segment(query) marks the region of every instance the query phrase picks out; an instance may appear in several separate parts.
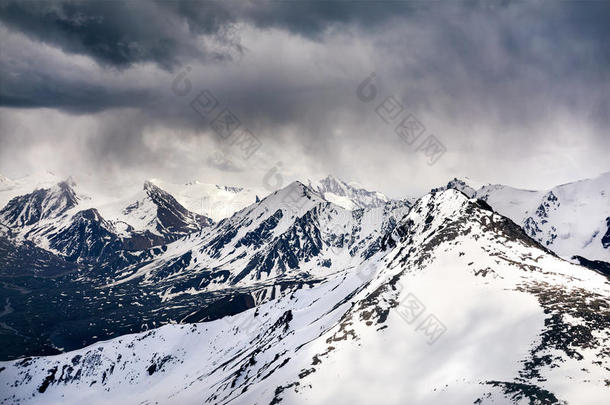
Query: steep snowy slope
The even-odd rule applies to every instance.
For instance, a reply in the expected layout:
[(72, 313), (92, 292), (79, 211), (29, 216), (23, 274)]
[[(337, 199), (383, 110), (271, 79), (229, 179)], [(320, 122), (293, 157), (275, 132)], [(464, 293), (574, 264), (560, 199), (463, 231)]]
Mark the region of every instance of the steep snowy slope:
[(321, 180), (313, 182), (310, 180), (308, 183), (309, 187), (319, 193), (324, 199), (348, 210), (352, 210), (362, 208), (373, 208), (385, 205), (391, 199), (379, 192), (369, 191), (363, 188), (345, 182), (331, 175)]
[[(390, 202), (375, 208), (350, 211), (324, 200), (321, 195), (299, 182), (295, 182), (256, 203), (236, 213), (198, 236), (169, 246), (165, 252), (150, 264), (121, 274), (111, 285), (116, 285), (141, 277), (144, 283), (174, 282), (195, 276), (200, 277), (203, 271), (208, 274), (206, 283), (201, 282), (201, 288), (209, 291), (216, 283), (220, 289), (229, 285), (246, 285), (261, 280), (274, 279), (295, 273), (303, 277), (314, 277), (326, 275), (333, 269), (341, 269), (358, 264), (379, 250), (382, 236), (391, 230), (408, 211), (408, 203)], [(181, 267), (176, 265), (168, 275), (167, 262), (174, 262), (179, 258), (188, 258)]]
[(15, 179), (10, 179), (4, 176), (0, 175), (0, 208), (4, 207), (9, 201), (15, 197), (31, 193), (34, 189), (50, 188), (62, 181), (65, 180), (49, 171), (45, 171), (41, 172)]
[(191, 212), (184, 208), (168, 193), (149, 182), (145, 183), (141, 192), (127, 199), (99, 205), (99, 200), (81, 192), (71, 178), (47, 188), (37, 189), (28, 194), (14, 197), (0, 211), (0, 223), (10, 230), (10, 234), (18, 241), (30, 240), (38, 246), (73, 260), (83, 260), (94, 259), (113, 254), (120, 250), (140, 250), (172, 241), (191, 233), (199, 231), (212, 224), (211, 219)]
[(549, 403), (600, 404), (607, 398), (610, 361), (610, 283), (603, 276), (559, 259), (525, 235), (521, 228), (482, 204), (453, 189), (424, 196), (383, 240), (383, 248), (355, 267), (329, 274), (323, 282), (284, 294), (237, 315), (194, 325), (169, 325), (144, 333), (124, 336), (69, 353), (0, 363), (3, 403), (159, 403), (312, 404)]
[(501, 185), (487, 185), (475, 190), (464, 182), (456, 179), (449, 183), (447, 187), (457, 189), (472, 197), (484, 200), (500, 213), (510, 218), (525, 229), (529, 235), (561, 256), (568, 259), (576, 255), (592, 260), (610, 261), (610, 173), (605, 173), (595, 178), (578, 181), (558, 186), (549, 190), (535, 191), (523, 190)]
[(170, 239), (183, 236), (200, 230), (212, 224), (212, 220), (204, 216), (191, 212), (184, 207), (169, 193), (150, 182), (146, 181), (141, 191), (132, 197), (98, 207), (100, 213), (117, 227), (129, 232), (147, 232)]
[(78, 203), (78, 199), (73, 188), (75, 184), (70, 178), (46, 189), (36, 189), (32, 193), (11, 199), (5, 207), (0, 212), (0, 222), (9, 227), (14, 228), (29, 226), (33, 225), (45, 220), (49, 221), (54, 220), (62, 215), (67, 211), (75, 207)]
[[(317, 193), (300, 183), (296, 182), (214, 225), (189, 234), (174, 242), (136, 252), (125, 250), (125, 239), (118, 240), (108, 229), (116, 228), (116, 224), (88, 211), (51, 239), (52, 244), (63, 241), (62, 252), (72, 258), (79, 253), (98, 253), (103, 259), (89, 269), (68, 274), (57, 280), (27, 280), (23, 287), (36, 292), (31, 294), (17, 294), (1, 289), (10, 295), (14, 310), (5, 321), (23, 337), (12, 335), (13, 344), (0, 348), (0, 358), (8, 359), (25, 354), (38, 354), (53, 349), (59, 351), (79, 348), (98, 340), (178, 321), (189, 322), (213, 319), (242, 311), (268, 299), (274, 298), (280, 293), (318, 284), (330, 274), (361, 263), (381, 250), (383, 239), (408, 211), (408, 206), (400, 202), (390, 202), (381, 207), (348, 211), (324, 200)], [(43, 307), (44, 322), (23, 322), (27, 313), (40, 313)], [(145, 208), (144, 203), (129, 214)], [(89, 234), (98, 235), (97, 239), (88, 238)]]

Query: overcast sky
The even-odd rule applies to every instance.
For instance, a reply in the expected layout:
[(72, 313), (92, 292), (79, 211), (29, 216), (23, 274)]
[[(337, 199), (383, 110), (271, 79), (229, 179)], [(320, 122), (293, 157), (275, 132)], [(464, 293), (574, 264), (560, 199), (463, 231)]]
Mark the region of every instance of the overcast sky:
[[(132, 1), (66, 2), (0, 1), (0, 173), (13, 178), (41, 170), (118, 182), (156, 178), (179, 182), (197, 179), (205, 182), (259, 187), (331, 174), (395, 196), (417, 194), (457, 176), (468, 176), (477, 180), (531, 188), (547, 187), (610, 170), (610, 2), (480, 2), (450, 3), (382, 1), (373, 2), (321, 1), (177, 2)], [(395, 130), (405, 118), (410, 129), (400, 137)], [(237, 128), (224, 118), (240, 120)]]

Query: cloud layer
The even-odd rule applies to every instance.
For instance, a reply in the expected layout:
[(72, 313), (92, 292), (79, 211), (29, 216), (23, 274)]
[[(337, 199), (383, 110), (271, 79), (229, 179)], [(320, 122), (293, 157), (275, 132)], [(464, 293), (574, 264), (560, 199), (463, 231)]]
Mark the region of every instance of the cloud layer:
[[(42, 168), (68, 173), (140, 178), (159, 177), (182, 182), (196, 177), (203, 181), (259, 186), (268, 171), (278, 167), (286, 181), (331, 173), (395, 195), (417, 193), (457, 175), (538, 188), (610, 170), (607, 162), (610, 85), (610, 4), (602, 2), (570, 3), (467, 2), (459, 4), (388, 2), (39, 2), (6, 2), (0, 4), (0, 172), (14, 177)], [(410, 114), (447, 149), (434, 166), (416, 144), (410, 146), (394, 132), (399, 121)], [(213, 119), (227, 108), (242, 125), (228, 140), (214, 132)], [(400, 103), (402, 112), (386, 123), (375, 109), (391, 95)], [(206, 115), (196, 112), (190, 104), (206, 89), (218, 105)], [(373, 72), (376, 98), (365, 103), (356, 96), (359, 84)]]

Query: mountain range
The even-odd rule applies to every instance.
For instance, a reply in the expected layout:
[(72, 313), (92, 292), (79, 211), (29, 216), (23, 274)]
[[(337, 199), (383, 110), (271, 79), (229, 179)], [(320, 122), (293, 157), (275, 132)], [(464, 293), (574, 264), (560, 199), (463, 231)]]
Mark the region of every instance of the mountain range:
[[(0, 315), (0, 382), (2, 403), (246, 403), (250, 404), (307, 403), (559, 403), (598, 404), (610, 393), (610, 281), (605, 270), (610, 260), (610, 173), (541, 191), (527, 191), (500, 185), (473, 186), (458, 178), (418, 198), (394, 199), (329, 176), (319, 181), (295, 182), (266, 196), (262, 191), (192, 182), (181, 186), (152, 179), (128, 197), (102, 198), (81, 189), (71, 178), (52, 183), (44, 179), (34, 189), (25, 190), (33, 181), (1, 179), (0, 197), (7, 201), (0, 211), (0, 288), (5, 305)], [(203, 199), (209, 206), (226, 209), (194, 212)]]
[(524, 228), (527, 234), (562, 257), (568, 259), (577, 256), (591, 260), (610, 262), (610, 173), (605, 173), (595, 178), (582, 180), (557, 186), (547, 190), (525, 190), (497, 184), (483, 186), (475, 190), (462, 180), (455, 179), (443, 188), (456, 188), (471, 197), (481, 199), (487, 202), (496, 210)]

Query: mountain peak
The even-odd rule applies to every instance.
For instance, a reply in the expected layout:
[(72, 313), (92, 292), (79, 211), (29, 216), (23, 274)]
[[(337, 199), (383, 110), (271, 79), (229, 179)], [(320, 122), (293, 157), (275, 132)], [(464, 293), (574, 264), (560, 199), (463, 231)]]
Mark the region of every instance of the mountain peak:
[(66, 193), (66, 194), (74, 196), (75, 199), (76, 197), (76, 193), (74, 189), (76, 187), (76, 183), (72, 177), (71, 176), (59, 182), (58, 182), (54, 188), (58, 189), (61, 193)]
[(331, 174), (327, 175), (327, 176), (320, 180), (320, 183), (325, 184), (333, 184), (337, 185), (348, 186), (348, 185), (349, 184), (342, 180)]
[(147, 192), (161, 190), (161, 189), (150, 180), (146, 180), (143, 185), (143, 190)]
[[(420, 198), (414, 205), (392, 234), (392, 240), (419, 246), (427, 240), (428, 245), (423, 248), (428, 249), (440, 243), (453, 240), (459, 236), (476, 235), (475, 239), (480, 236), (484, 235), (488, 238), (499, 241), (504, 244), (508, 241), (524, 246), (536, 248), (550, 254), (554, 254), (527, 235), (525, 231), (510, 219), (497, 213), (484, 201), (469, 197), (460, 190), (449, 188), (434, 191)], [(388, 241), (390, 245), (394, 242)]]
[(315, 182), (309, 181), (309, 187), (319, 193), (324, 199), (349, 210), (353, 210), (363, 208), (372, 208), (382, 206), (391, 199), (379, 192), (367, 190), (360, 186), (353, 183), (348, 183), (332, 175), (329, 175), (324, 178)]
[(445, 190), (453, 189), (458, 190), (467, 195), (470, 199), (476, 195), (476, 190), (469, 185), (470, 179), (463, 179), (455, 177), (451, 180), (444, 186), (432, 189), (431, 192), (437, 192)]
[(270, 194), (250, 207), (249, 210), (256, 210), (261, 209), (269, 215), (281, 210), (284, 216), (302, 216), (316, 205), (327, 204), (326, 200), (314, 190), (299, 181), (294, 181), (286, 186)]
[(312, 188), (307, 186), (298, 180), (289, 184), (285, 187), (273, 193), (262, 200), (263, 202), (278, 201), (283, 205), (290, 205), (299, 204), (300, 201), (306, 199), (319, 202), (323, 202), (324, 198)]
[(14, 227), (31, 225), (44, 219), (50, 219), (58, 217), (68, 210), (74, 207), (78, 204), (78, 198), (73, 188), (75, 185), (74, 181), (69, 178), (56, 184), (49, 188), (43, 188), (37, 189), (28, 194), (16, 197), (10, 200), (8, 204), (0, 211), (0, 216), (5, 224)]

